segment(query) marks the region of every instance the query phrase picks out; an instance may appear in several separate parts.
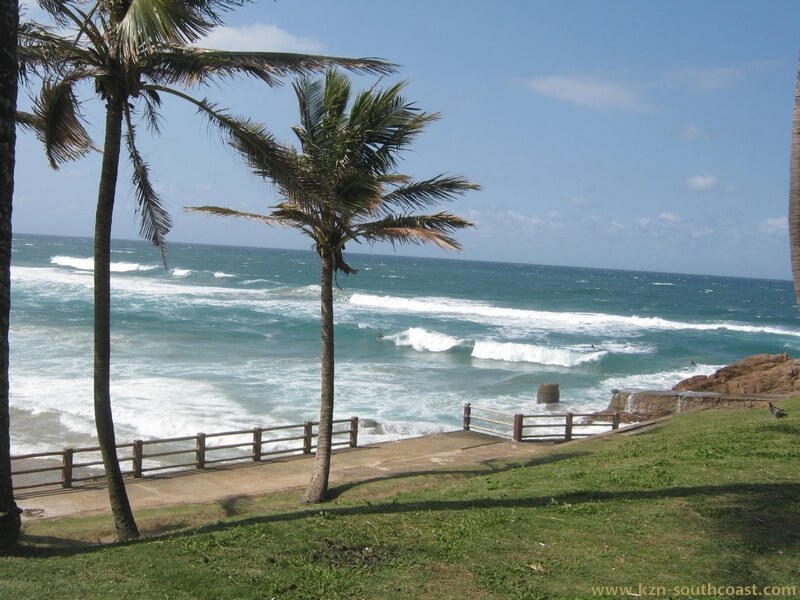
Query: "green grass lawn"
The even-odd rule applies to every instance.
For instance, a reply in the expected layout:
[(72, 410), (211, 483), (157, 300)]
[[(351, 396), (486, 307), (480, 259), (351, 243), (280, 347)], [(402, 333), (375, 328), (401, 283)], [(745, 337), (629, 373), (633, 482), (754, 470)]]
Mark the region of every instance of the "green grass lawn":
[(18, 554), (0, 558), (0, 598), (327, 599), (435, 599), (653, 597), (670, 598), (759, 597), (764, 589), (785, 597), (800, 597), (800, 398), (781, 403), (791, 416), (777, 421), (764, 409), (691, 413), (674, 417), (667, 424), (633, 436), (616, 435), (560, 446), (526, 464), (509, 465), (493, 471), (449, 471), (343, 486), (329, 504), (310, 508), (298, 506), (298, 492), (216, 504), (142, 512), (136, 516), (148, 539), (136, 543), (104, 545), (95, 542), (109, 534), (109, 517), (28, 522)]

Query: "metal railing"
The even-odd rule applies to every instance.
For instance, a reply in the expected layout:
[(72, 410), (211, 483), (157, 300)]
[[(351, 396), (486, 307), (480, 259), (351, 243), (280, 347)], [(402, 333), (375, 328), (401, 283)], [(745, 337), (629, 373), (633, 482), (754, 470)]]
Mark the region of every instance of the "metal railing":
[[(308, 421), (301, 424), (212, 433), (161, 439), (135, 440), (131, 443), (116, 445), (123, 476), (141, 478), (149, 474), (183, 470), (201, 470), (220, 463), (257, 462), (294, 455), (311, 454), (316, 447), (319, 422)], [(87, 482), (102, 482), (105, 478), (101, 468), (103, 464), (99, 447), (67, 448), (57, 451), (11, 456), (14, 491), (60, 485), (63, 489)], [(358, 447), (358, 417), (333, 421), (332, 447)]]

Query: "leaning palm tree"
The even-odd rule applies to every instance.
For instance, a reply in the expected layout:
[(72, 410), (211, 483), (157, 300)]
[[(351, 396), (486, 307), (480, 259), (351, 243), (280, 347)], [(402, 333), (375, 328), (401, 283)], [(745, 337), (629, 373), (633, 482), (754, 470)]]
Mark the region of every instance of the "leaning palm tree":
[(310, 238), (321, 260), (321, 398), (317, 449), (311, 480), (302, 500), (308, 504), (326, 500), (331, 462), (334, 398), (334, 318), (333, 287), (336, 272), (357, 273), (344, 259), (345, 244), (362, 241), (370, 243), (387, 241), (393, 244), (433, 244), (447, 250), (461, 249), (451, 234), (473, 224), (449, 212), (421, 215), (415, 213), (480, 187), (459, 176), (438, 175), (430, 179), (417, 181), (395, 171), (400, 155), (438, 115), (420, 111), (402, 96), (403, 82), (383, 91), (372, 89), (360, 93), (351, 101), (350, 80), (344, 75), (331, 69), (323, 81), (302, 77), (294, 86), (300, 109), (300, 124), (293, 129), (300, 143), (300, 151), (279, 144), (259, 126), (252, 124), (249, 136), (233, 136), (232, 144), (247, 160), (255, 174), (272, 180), (283, 199), (267, 216), (214, 206), (195, 207), (187, 209), (222, 216), (244, 217), (273, 225), (294, 227)]
[(791, 263), (797, 304), (800, 308), (800, 63), (798, 67), (796, 86), (796, 95), (793, 116), (790, 163), (790, 186), (788, 224), (789, 228)]
[(309, 73), (337, 63), (360, 71), (386, 73), (394, 67), (378, 60), (357, 60), (279, 53), (257, 52), (238, 53), (203, 49), (191, 46), (220, 23), (222, 11), (244, 4), (244, 0), (93, 0), (88, 3), (77, 0), (39, 0), (56, 24), (56, 29), (28, 23), (20, 31), (22, 72), (40, 74), (44, 80), (31, 117), (26, 122), (35, 126), (45, 144), (47, 156), (53, 166), (82, 156), (93, 147), (81, 119), (79, 98), (80, 84), (88, 81), (105, 106), (103, 153), (96, 212), (94, 248), (94, 401), (96, 425), (118, 537), (122, 540), (139, 537), (118, 463), (110, 397), (110, 261), (112, 217), (123, 136), (131, 167), (141, 223), (141, 234), (164, 252), (166, 235), (172, 222), (151, 182), (149, 167), (137, 149), (133, 112), (140, 109), (151, 128), (158, 132), (161, 97), (170, 94), (190, 102), (223, 130), (238, 126), (210, 103), (187, 95), (186, 88), (222, 78), (247, 75), (273, 86), (286, 74)]
[(16, 543), (20, 529), (20, 512), (14, 500), (10, 455), (9, 367), (9, 342), (11, 241), (11, 222), (14, 181), (15, 149), (15, 115), (17, 100), (17, 32), (19, 11), (17, 0), (0, 0), (0, 278), (0, 371), (0, 552), (8, 549)]

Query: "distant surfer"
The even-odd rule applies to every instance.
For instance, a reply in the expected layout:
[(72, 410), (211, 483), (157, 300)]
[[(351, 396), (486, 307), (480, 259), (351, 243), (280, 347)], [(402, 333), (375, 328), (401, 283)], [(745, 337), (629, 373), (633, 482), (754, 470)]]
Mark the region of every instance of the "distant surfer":
[(696, 366), (696, 364), (694, 360), (691, 360), (690, 365), (691, 366)]
[(384, 335), (383, 334), (379, 332), (378, 337), (379, 340), (383, 340), (384, 339)]

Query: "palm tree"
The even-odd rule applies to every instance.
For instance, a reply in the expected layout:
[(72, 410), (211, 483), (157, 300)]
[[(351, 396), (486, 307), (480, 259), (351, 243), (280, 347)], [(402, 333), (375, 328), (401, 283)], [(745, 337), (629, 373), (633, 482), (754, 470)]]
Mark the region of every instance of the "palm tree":
[(43, 76), (43, 85), (34, 106), (33, 121), (45, 146), (47, 156), (53, 167), (86, 154), (92, 146), (83, 124), (78, 99), (81, 83), (88, 81), (105, 106), (105, 131), (95, 224), (94, 255), (94, 402), (96, 425), (117, 533), (120, 540), (136, 538), (138, 534), (117, 459), (110, 395), (110, 262), (112, 217), (123, 136), (130, 161), (141, 223), (141, 234), (164, 252), (166, 235), (172, 223), (150, 180), (149, 167), (137, 149), (133, 112), (139, 107), (153, 130), (158, 132), (161, 97), (167, 93), (190, 102), (223, 130), (238, 125), (210, 103), (188, 96), (184, 89), (216, 79), (245, 75), (256, 77), (273, 87), (286, 74), (309, 73), (337, 63), (359, 71), (385, 73), (395, 68), (379, 60), (351, 59), (264, 52), (237, 53), (196, 48), (191, 46), (221, 22), (221, 12), (242, 4), (244, 0), (99, 0), (88, 5), (78, 0), (40, 0), (61, 30), (26, 23), (20, 34), (22, 65)]
[(791, 262), (797, 304), (800, 308), (800, 63), (798, 69), (796, 87), (796, 95), (793, 113), (790, 165), (790, 190), (788, 223), (789, 227)]
[(16, 543), (20, 529), (20, 512), (15, 502), (12, 483), (10, 453), (9, 374), (9, 345), (8, 341), (10, 309), (11, 223), (14, 182), (15, 148), (15, 117), (17, 98), (17, 32), (19, 13), (17, 0), (0, 0), (0, 278), (0, 367), (0, 551), (7, 550)]
[(369, 243), (387, 241), (393, 244), (433, 244), (447, 250), (461, 249), (451, 233), (473, 224), (446, 211), (422, 216), (416, 212), (480, 187), (459, 176), (438, 175), (424, 181), (415, 181), (395, 170), (401, 154), (438, 114), (422, 112), (400, 95), (405, 83), (396, 84), (384, 91), (371, 89), (358, 94), (351, 103), (350, 80), (344, 75), (331, 69), (323, 81), (303, 77), (294, 84), (300, 110), (300, 124), (293, 129), (300, 143), (300, 153), (290, 146), (281, 146), (259, 126), (251, 123), (251, 133), (246, 137), (233, 136), (232, 143), (248, 162), (255, 174), (273, 180), (283, 199), (267, 216), (220, 207), (206, 206), (187, 209), (222, 216), (244, 217), (273, 225), (294, 227), (310, 238), (321, 260), (321, 397), (317, 451), (310, 483), (303, 497), (305, 504), (324, 501), (327, 494), (331, 460), (331, 443), (334, 402), (334, 341), (333, 286), (336, 272), (357, 273), (343, 257), (346, 244), (363, 240)]

